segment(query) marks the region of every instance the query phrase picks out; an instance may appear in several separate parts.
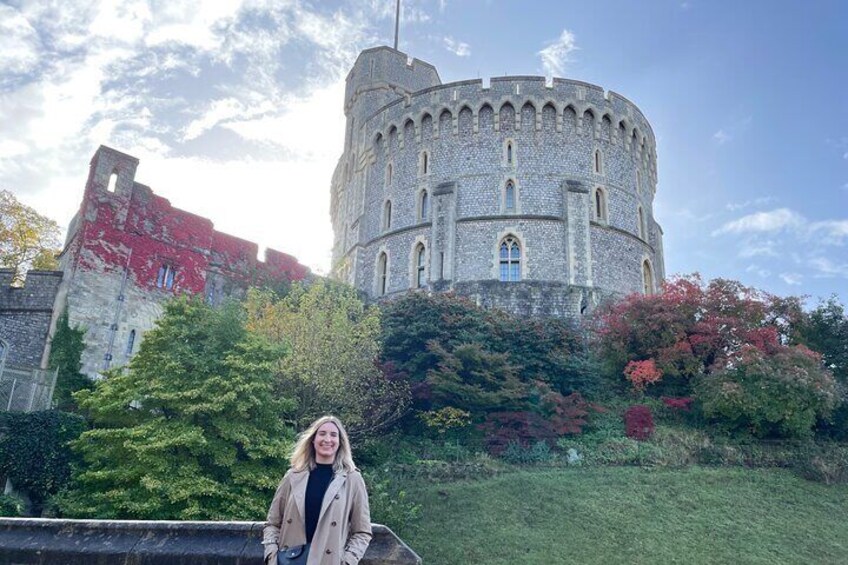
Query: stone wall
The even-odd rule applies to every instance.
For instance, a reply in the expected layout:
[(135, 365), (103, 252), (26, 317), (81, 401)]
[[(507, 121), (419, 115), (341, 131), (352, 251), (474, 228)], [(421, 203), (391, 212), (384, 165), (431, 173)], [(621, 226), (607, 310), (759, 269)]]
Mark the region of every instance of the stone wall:
[(11, 287), (14, 271), (9, 269), (0, 269), (0, 339), (5, 345), (5, 362), (10, 365), (33, 367), (40, 367), (50, 326), (55, 300), (62, 278), (62, 271), (28, 271), (23, 287)]
[[(331, 214), (334, 228), (333, 273), (375, 299), (407, 291), (417, 285), (415, 249), (422, 244), (426, 250), (426, 287), (452, 290), (462, 283), (499, 282), (498, 246), (505, 236), (513, 236), (521, 243), (521, 281), (554, 283), (566, 294), (555, 298), (549, 291), (534, 296), (554, 302), (530, 306), (526, 313), (542, 311), (559, 312), (573, 293), (566, 286), (595, 287), (594, 296), (644, 291), (643, 272), (646, 263), (657, 281), (663, 277), (662, 232), (652, 214), (656, 185), (656, 151), (652, 128), (636, 106), (618, 94), (578, 81), (532, 77), (501, 77), (486, 85), (480, 80), (441, 84), (424, 63), (405, 64), (405, 55), (386, 47), (362, 52), (350, 74), (345, 109), (351, 130), (333, 178)], [(497, 283), (478, 285), (479, 290), (494, 293), (491, 303), (519, 291), (499, 291)], [(507, 205), (506, 188), (509, 182), (515, 193), (514, 205)], [(603, 195), (601, 210), (596, 210), (596, 191)], [(388, 266), (383, 286), (382, 256)], [(376, 98), (386, 104), (374, 109)]]
[[(47, 564), (78, 565), (106, 564), (188, 565), (263, 565), (263, 551), (261, 543), (263, 522), (206, 522), (67, 520), (20, 518), (0, 518), (0, 565), (37, 565)], [(422, 560), (389, 529), (381, 525), (373, 524), (374, 537), (360, 565), (418, 565)]]

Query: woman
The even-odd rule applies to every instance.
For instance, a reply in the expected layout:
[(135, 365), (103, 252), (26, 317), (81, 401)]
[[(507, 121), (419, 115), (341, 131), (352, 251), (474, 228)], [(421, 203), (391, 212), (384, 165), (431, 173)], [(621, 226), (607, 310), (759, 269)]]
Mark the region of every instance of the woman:
[(323, 416), (315, 421), (299, 437), (290, 459), (291, 467), (282, 479), (271, 504), (263, 534), (266, 564), (288, 563), (286, 556), (297, 555), (300, 549), (308, 553), (308, 560), (304, 561), (307, 565), (356, 565), (363, 556), (372, 536), (368, 498), (364, 482), (360, 473), (354, 466), (348, 436), (340, 421), (335, 416)]

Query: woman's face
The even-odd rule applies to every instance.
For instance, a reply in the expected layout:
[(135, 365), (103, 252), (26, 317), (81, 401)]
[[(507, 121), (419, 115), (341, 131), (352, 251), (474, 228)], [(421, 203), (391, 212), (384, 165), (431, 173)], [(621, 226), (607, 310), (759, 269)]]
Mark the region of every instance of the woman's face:
[(339, 431), (335, 424), (331, 422), (326, 422), (318, 428), (313, 440), (313, 446), (315, 450), (316, 458), (316, 463), (327, 464), (333, 463), (339, 447)]

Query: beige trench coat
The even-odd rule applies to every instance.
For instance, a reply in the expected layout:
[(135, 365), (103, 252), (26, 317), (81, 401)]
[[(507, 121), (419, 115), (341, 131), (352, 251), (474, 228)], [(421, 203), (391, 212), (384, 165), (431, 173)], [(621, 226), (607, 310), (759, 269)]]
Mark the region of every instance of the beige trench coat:
[[(364, 554), (372, 536), (368, 498), (364, 482), (359, 471), (343, 471), (335, 474), (324, 496), (317, 526), (311, 544), (307, 565), (357, 565)], [(290, 469), (283, 478), (271, 503), (263, 533), (263, 542), (265, 553), (265, 562), (274, 565), (278, 550), (306, 543), (305, 524), (305, 498), (309, 472)]]

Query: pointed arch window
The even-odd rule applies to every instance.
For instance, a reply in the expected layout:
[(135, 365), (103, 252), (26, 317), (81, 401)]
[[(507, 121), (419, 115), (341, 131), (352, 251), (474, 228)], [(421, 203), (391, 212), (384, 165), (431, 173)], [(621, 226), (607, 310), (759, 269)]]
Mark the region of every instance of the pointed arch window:
[(513, 156), (514, 150), (513, 143), (510, 139), (506, 144), (506, 159), (507, 165), (514, 165), (514, 154)]
[(136, 337), (136, 330), (134, 329), (130, 331), (128, 338), (126, 350), (125, 354), (127, 358), (131, 357), (133, 353), (134, 345)]
[(603, 170), (603, 161), (602, 154), (600, 149), (596, 149), (594, 153), (593, 168), (595, 174), (602, 174)]
[(514, 182), (510, 179), (506, 184), (504, 190), (504, 208), (506, 212), (516, 212), (516, 190)]
[(415, 272), (414, 274), (415, 278), (415, 288), (424, 288), (426, 285), (426, 249), (423, 243), (419, 243), (415, 248), (414, 252)]
[(378, 296), (382, 296), (386, 294), (387, 288), (387, 278), (388, 258), (386, 252), (381, 252), (378, 257), (377, 266), (377, 290)]
[(646, 295), (650, 295), (654, 294), (654, 285), (652, 268), (648, 259), (643, 261), (642, 267), (643, 289), (643, 293)]
[(391, 229), (392, 223), (392, 205), (391, 200), (386, 200), (383, 211), (383, 219), (382, 223), (383, 231), (387, 231)]
[(499, 248), (499, 280), (502, 282), (513, 282), (521, 280), (521, 250), (519, 242), (515, 237), (510, 235), (504, 238), (501, 242)]
[(604, 191), (601, 187), (596, 187), (594, 197), (594, 217), (597, 222), (607, 222), (607, 208), (606, 195)]
[(389, 163), (386, 168), (385, 177), (385, 186), (389, 188), (392, 184), (393, 176), (393, 167), (392, 163)]
[(429, 174), (430, 170), (429, 154), (428, 151), (422, 151), (420, 158), (420, 174), (425, 175)]
[(430, 205), (429, 200), (429, 196), (426, 189), (421, 191), (419, 198), (419, 221), (426, 221), (429, 217), (429, 209)]
[(647, 231), (644, 212), (640, 205), (638, 208), (638, 223), (639, 235), (641, 239), (647, 241)]

